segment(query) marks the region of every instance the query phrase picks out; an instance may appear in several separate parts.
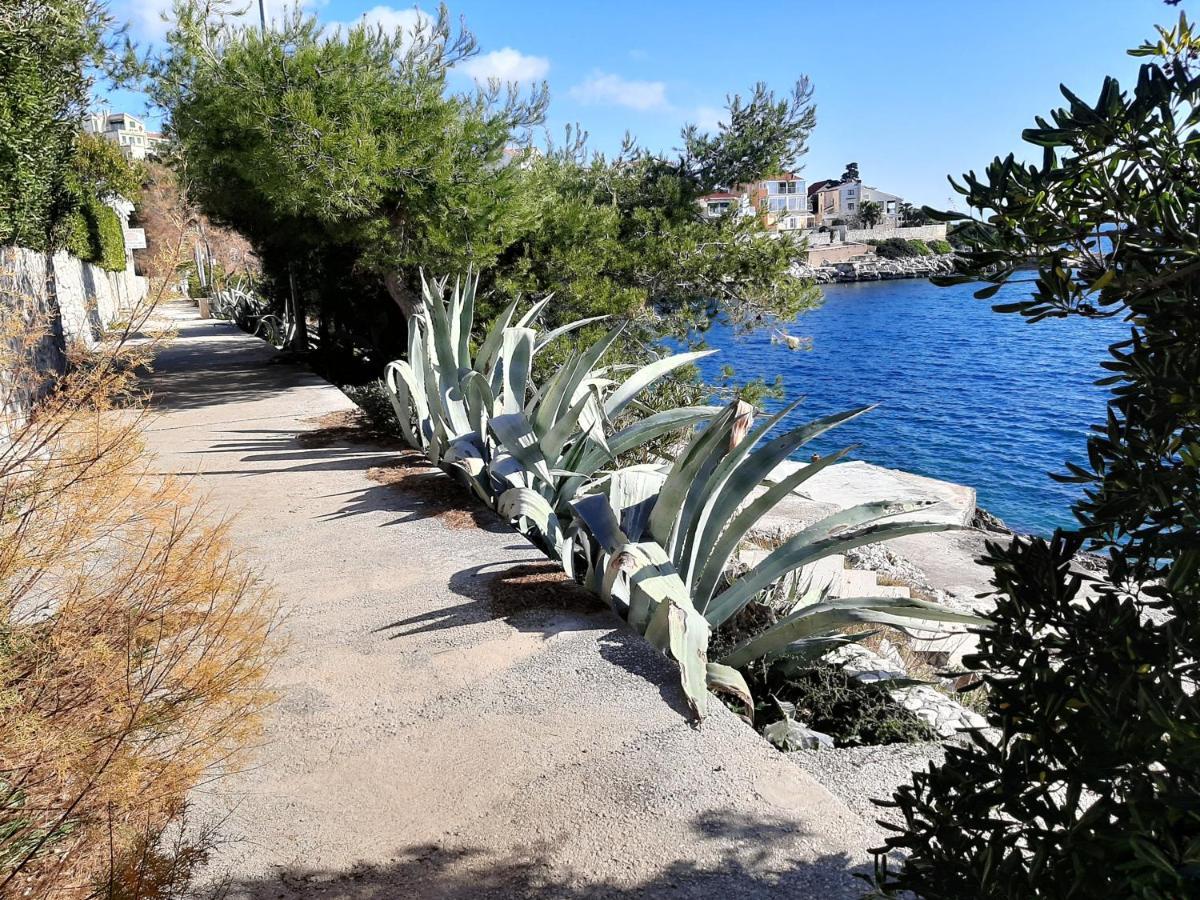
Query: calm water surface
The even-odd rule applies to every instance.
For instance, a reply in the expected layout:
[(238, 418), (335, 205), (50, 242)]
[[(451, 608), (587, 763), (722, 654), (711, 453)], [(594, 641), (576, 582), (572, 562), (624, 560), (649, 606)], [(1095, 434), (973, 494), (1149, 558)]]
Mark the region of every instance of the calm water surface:
[(787, 325), (787, 333), (813, 338), (812, 352), (798, 352), (770, 342), (769, 330), (739, 336), (728, 326), (716, 325), (704, 335), (708, 345), (723, 351), (701, 362), (706, 376), (715, 378), (723, 364), (732, 364), (740, 380), (782, 375), (787, 398), (808, 397), (792, 416), (796, 423), (874, 401), (880, 408), (839, 428), (805, 448), (804, 458), (813, 452), (826, 453), (852, 443), (862, 444), (854, 458), (976, 487), (980, 503), (1017, 530), (1044, 533), (1073, 522), (1069, 507), (1078, 494), (1076, 486), (1055, 483), (1046, 472), (1063, 470), (1063, 460), (1084, 460), (1088, 425), (1104, 418), (1105, 390), (1094, 386), (1107, 346), (1127, 332), (1118, 321), (1048, 320), (1030, 326), (1019, 315), (992, 313), (991, 304), (1022, 296), (1023, 288), (1011, 284), (987, 302), (974, 300), (971, 285), (939, 288), (922, 279), (825, 286), (825, 305)]

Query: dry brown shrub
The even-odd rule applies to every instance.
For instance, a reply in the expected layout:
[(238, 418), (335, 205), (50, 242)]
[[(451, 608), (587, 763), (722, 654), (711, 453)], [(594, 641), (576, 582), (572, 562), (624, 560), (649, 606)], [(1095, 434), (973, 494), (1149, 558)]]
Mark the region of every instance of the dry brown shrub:
[[(145, 230), (148, 246), (152, 247), (171, 242), (183, 222), (186, 226), (184, 245), (185, 262), (192, 260), (196, 244), (202, 246), (215, 264), (228, 274), (260, 272), (261, 266), (248, 241), (233, 231), (213, 224), (188, 201), (176, 172), (162, 163), (149, 162), (145, 164), (146, 175), (135, 211), (136, 223)], [(134, 251), (142, 273), (153, 277), (174, 274), (174, 270), (143, 251)]]
[[(73, 367), (29, 413), (6, 402), (0, 422), (0, 896), (149, 898), (175, 895), (203, 856), (203, 842), (179, 829), (189, 789), (236, 766), (256, 736), (267, 695), (262, 682), (269, 660), (275, 609), (262, 582), (235, 556), (225, 522), (214, 521), (183, 481), (150, 475), (142, 436), (143, 414), (134, 374), (153, 354), (154, 342), (128, 340), (147, 331), (144, 309), (94, 354), (75, 357)], [(27, 329), (38, 327), (5, 305), (0, 314), (0, 371), (8, 374), (5, 394), (45, 375), (30, 371)]]

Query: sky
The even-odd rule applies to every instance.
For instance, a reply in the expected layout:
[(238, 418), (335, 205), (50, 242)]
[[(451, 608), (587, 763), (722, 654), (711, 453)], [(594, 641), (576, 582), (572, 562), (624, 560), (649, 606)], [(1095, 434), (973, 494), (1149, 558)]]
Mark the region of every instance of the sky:
[[(558, 140), (567, 124), (581, 124), (596, 149), (615, 152), (627, 130), (652, 150), (670, 151), (679, 145), (679, 130), (686, 121), (714, 129), (730, 93), (748, 94), (758, 80), (783, 94), (804, 74), (813, 82), (818, 121), (800, 171), (809, 180), (838, 177), (848, 161), (857, 161), (863, 181), (913, 202), (943, 208), (956, 206), (945, 176), (983, 168), (995, 156), (1021, 150), (1020, 131), (1063, 102), (1057, 86), (1063, 82), (1085, 99), (1094, 99), (1106, 74), (1132, 85), (1139, 63), (1124, 52), (1154, 34), (1154, 25), (1173, 23), (1180, 11), (1157, 0), (807, 0), (738, 3), (709, 0), (559, 0), (456, 0), (449, 8), (477, 37), (481, 51), (451, 76), (456, 87), (470, 88), (473, 80), (494, 76), (524, 82), (546, 80), (551, 98), (546, 128)], [(389, 27), (410, 26), (420, 15), (437, 11), (434, 3), (381, 5), (377, 0), (305, 0), (306, 8), (327, 24), (366, 20)], [(109, 0), (112, 11), (144, 45), (165, 31), (157, 15), (171, 0)], [(142, 113), (141, 100), (126, 93), (105, 98), (114, 107)], [(1189, 15), (1200, 15), (1200, 0), (1183, 0)], [(269, 13), (284, 0), (266, 0)]]

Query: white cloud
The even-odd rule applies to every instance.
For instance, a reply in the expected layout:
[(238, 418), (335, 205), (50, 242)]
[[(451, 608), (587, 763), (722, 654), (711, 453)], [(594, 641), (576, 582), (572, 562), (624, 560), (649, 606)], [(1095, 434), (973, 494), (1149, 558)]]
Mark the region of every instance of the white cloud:
[(474, 57), (461, 64), (460, 69), (478, 82), (486, 82), (493, 77), (503, 82), (521, 82), (536, 81), (544, 78), (550, 68), (550, 61), (543, 57), (526, 55), (510, 47), (505, 48)]
[[(165, 38), (169, 25), (163, 19), (163, 14), (171, 15), (174, 0), (119, 0), (113, 4), (113, 13), (120, 20), (130, 23), (132, 36), (142, 41), (157, 41)], [(307, 11), (313, 11), (326, 5), (330, 0), (266, 0), (266, 14), (269, 22), (278, 20), (285, 12), (289, 12), (296, 6)], [(226, 14), (228, 21), (257, 27), (259, 21), (258, 0), (241, 0), (232, 4)]]
[(353, 21), (331, 22), (327, 26), (330, 31), (339, 28), (347, 29), (352, 26), (364, 23), (382, 28), (386, 33), (393, 33), (398, 29), (402, 29), (409, 36), (419, 27), (426, 27), (433, 21), (431, 16), (415, 6), (408, 8), (396, 8), (384, 5), (378, 5), (366, 11)]
[(595, 71), (591, 76), (568, 90), (570, 96), (582, 103), (621, 106), (641, 111), (669, 109), (665, 83), (660, 81), (649, 81), (627, 80), (618, 75)]
[(728, 120), (728, 115), (725, 109), (708, 106), (699, 106), (693, 112), (689, 120), (695, 124), (703, 132), (714, 132), (718, 131), (720, 124)]

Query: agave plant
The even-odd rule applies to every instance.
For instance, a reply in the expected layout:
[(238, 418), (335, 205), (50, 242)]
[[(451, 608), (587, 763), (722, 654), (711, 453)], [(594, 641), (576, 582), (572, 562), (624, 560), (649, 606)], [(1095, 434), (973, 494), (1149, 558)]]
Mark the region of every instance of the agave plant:
[(718, 410), (711, 407), (684, 408), (651, 415), (613, 434), (611, 423), (654, 381), (706, 354), (701, 352), (672, 355), (640, 367), (619, 382), (616, 370), (599, 368), (602, 358), (621, 335), (620, 325), (586, 348), (576, 352), (539, 388), (530, 376), (535, 355), (557, 338), (605, 317), (578, 320), (540, 335), (532, 326), (551, 298), (542, 299), (517, 319), (518, 297), (492, 322), (474, 354), (471, 346), (477, 278), (470, 277), (447, 291), (448, 280), (422, 281), (424, 312), (410, 320), (409, 358), (388, 364), (383, 378), (406, 441), (465, 482), (478, 496), (538, 542), (550, 555), (558, 556), (563, 533), (560, 521), (570, 521), (569, 501), (586, 481), (616, 458), (674, 430), (686, 428), (712, 417)]
[(616, 471), (571, 503), (577, 518), (572, 547), (582, 559), (583, 582), (608, 600), (629, 623), (679, 662), (684, 690), (698, 715), (704, 713), (708, 688), (737, 695), (752, 709), (752, 697), (738, 668), (758, 658), (827, 652), (837, 642), (836, 629), (863, 622), (903, 627), (932, 622), (981, 624), (981, 620), (919, 600), (888, 597), (829, 598), (807, 592), (795, 608), (769, 629), (744, 641), (716, 661), (708, 662), (707, 649), (711, 631), (732, 619), (765, 589), (820, 559), (869, 543), (909, 534), (944, 530), (955, 526), (942, 521), (916, 521), (903, 517), (930, 505), (926, 502), (883, 501), (863, 504), (828, 516), (798, 532), (737, 578), (728, 578), (730, 562), (753, 526), (801, 484), (844, 456), (850, 448), (805, 465), (753, 496), (779, 463), (808, 441), (871, 409), (864, 407), (818, 419), (766, 441), (769, 431), (797, 405), (792, 404), (752, 431), (749, 405), (735, 401), (693, 438), (668, 471), (646, 468)]

